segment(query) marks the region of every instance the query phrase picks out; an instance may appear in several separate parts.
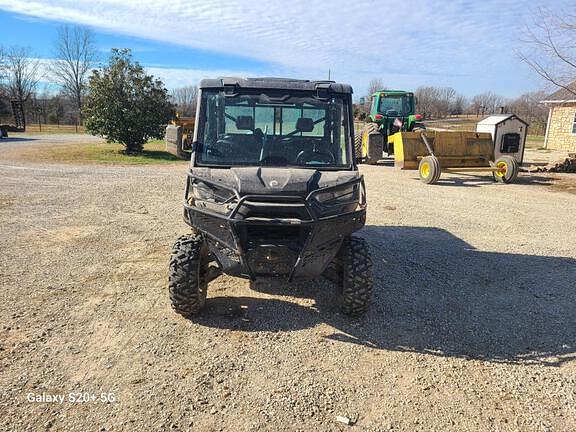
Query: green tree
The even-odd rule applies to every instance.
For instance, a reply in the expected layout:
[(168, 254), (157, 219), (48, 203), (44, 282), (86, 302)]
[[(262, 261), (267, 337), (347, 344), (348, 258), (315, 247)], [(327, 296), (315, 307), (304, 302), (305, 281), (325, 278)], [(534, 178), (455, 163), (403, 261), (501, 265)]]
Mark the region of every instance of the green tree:
[(161, 80), (146, 74), (142, 66), (137, 62), (133, 60), (129, 49), (113, 49), (107, 66), (100, 70), (94, 70), (90, 78), (88, 92), (84, 107), (86, 129), (92, 134), (104, 136), (108, 142), (118, 142), (125, 146), (125, 153), (130, 154), (137, 154), (142, 152), (144, 144), (151, 138), (162, 138), (164, 134), (164, 127), (174, 115), (174, 108), (169, 99), (168, 92)]

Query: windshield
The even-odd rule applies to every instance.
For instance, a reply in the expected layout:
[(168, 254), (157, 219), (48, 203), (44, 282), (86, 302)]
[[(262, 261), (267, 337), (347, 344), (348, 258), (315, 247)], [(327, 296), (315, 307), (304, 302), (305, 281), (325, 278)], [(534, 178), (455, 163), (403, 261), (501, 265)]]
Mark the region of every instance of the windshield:
[(197, 140), (196, 160), (199, 165), (252, 166), (348, 167), (350, 163), (349, 145), (350, 137), (347, 103), (343, 97), (331, 97), (327, 99), (318, 99), (308, 95), (300, 97), (271, 92), (266, 93), (226, 95), (216, 91), (204, 91), (202, 95)]
[(394, 96), (389, 95), (385, 96), (380, 96), (380, 104), (378, 112), (387, 115), (410, 115), (412, 110), (411, 101), (411, 97), (406, 95), (398, 96)]

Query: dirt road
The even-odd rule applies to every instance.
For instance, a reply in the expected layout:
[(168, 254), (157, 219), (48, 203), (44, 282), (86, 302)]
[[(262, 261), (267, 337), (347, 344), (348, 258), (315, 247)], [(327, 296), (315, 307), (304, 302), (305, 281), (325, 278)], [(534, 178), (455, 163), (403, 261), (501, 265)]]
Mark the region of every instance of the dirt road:
[[(520, 184), (502, 186), (477, 177), (449, 178), (436, 186), (421, 185), (413, 172), (399, 172), (387, 167), (363, 167), (368, 187), (369, 209), (367, 226), (360, 234), (370, 242), (375, 262), (375, 299), (365, 319), (353, 320), (338, 314), (333, 299), (335, 288), (323, 280), (296, 286), (261, 285), (250, 291), (248, 282), (224, 276), (210, 285), (207, 314), (193, 323), (171, 312), (166, 293), (167, 261), (172, 242), (187, 229), (180, 215), (186, 165), (165, 167), (117, 167), (15, 164), (0, 158), (0, 317), (0, 429), (20, 431), (226, 430), (491, 431), (576, 431), (576, 243), (576, 195), (554, 190), (550, 176), (523, 176)], [(86, 393), (97, 398), (73, 403), (69, 394)], [(336, 421), (337, 415), (349, 418), (351, 426)]]

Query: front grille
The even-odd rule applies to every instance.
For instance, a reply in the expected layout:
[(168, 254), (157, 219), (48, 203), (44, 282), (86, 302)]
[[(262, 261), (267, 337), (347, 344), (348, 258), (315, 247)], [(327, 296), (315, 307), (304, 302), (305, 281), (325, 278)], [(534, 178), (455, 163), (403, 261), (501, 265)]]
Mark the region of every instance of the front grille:
[(296, 226), (282, 225), (243, 224), (238, 226), (238, 234), (241, 244), (243, 244), (245, 249), (249, 249), (263, 245), (279, 245), (288, 247), (294, 249), (298, 249), (304, 245), (309, 229)]
[(245, 220), (262, 218), (273, 219), (296, 219), (306, 221), (311, 220), (311, 216), (304, 203), (299, 200), (288, 200), (269, 202), (264, 199), (259, 201), (256, 197), (252, 197), (242, 202), (238, 209), (236, 217)]

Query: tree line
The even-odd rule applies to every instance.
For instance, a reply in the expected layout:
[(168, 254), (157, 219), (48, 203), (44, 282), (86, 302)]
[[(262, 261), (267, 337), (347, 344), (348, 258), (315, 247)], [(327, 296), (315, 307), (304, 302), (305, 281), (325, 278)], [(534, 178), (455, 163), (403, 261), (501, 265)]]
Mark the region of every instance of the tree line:
[[(53, 44), (53, 59), (47, 60), (36, 58), (31, 48), (16, 46), (6, 47), (0, 46), (0, 123), (12, 123), (12, 110), (10, 101), (15, 100), (24, 108), (24, 123), (46, 124), (65, 125), (82, 125), (84, 121), (84, 102), (89, 89), (89, 78), (94, 71), (103, 68), (93, 34), (88, 28), (65, 25), (59, 28)], [(169, 96), (179, 114), (188, 117), (194, 116), (196, 107), (197, 87), (192, 85), (172, 90)]]

